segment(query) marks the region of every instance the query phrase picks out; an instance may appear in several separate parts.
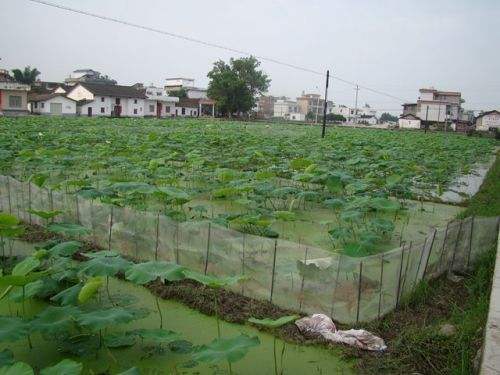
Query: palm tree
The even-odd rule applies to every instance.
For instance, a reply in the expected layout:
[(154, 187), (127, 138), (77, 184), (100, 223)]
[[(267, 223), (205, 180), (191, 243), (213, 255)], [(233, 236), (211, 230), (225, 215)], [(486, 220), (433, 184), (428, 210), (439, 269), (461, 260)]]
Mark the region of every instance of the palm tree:
[(30, 66), (26, 66), (23, 71), (19, 69), (14, 69), (12, 70), (14, 77), (17, 82), (30, 85), (34, 83), (39, 75), (42, 73), (35, 68), (32, 69)]

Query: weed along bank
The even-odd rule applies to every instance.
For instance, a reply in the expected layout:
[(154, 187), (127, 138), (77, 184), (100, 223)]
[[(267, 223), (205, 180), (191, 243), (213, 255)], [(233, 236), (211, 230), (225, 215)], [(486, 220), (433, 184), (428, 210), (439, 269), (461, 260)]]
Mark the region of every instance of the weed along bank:
[[(136, 367), (143, 372), (165, 367), (180, 372), (192, 373), (216, 370), (228, 373), (256, 373), (251, 364), (258, 361), (263, 373), (355, 372), (356, 359), (348, 358), (339, 350), (357, 341), (364, 350), (378, 331), (348, 331), (368, 327), (401, 310), (422, 285), (444, 277), (469, 274), (487, 251), (497, 244), (499, 216), (468, 212), (466, 206), (475, 199), (463, 192), (461, 204), (449, 204), (444, 193), (465, 176), (494, 161), (496, 142), (490, 138), (452, 134), (364, 129), (330, 128), (322, 141), (319, 127), (221, 121), (214, 119), (123, 119), (28, 117), (0, 119), (0, 147), (5, 157), (0, 164), (0, 198), (4, 297), (0, 303), (4, 325), (18, 328), (0, 330), (1, 344), (13, 343), (11, 367), (22, 361), (36, 370), (52, 366), (83, 366), (84, 370), (117, 373)], [(336, 337), (333, 345), (300, 331), (299, 318), (319, 313), (334, 319), (323, 337)], [(31, 352), (46, 351), (46, 357), (32, 361)], [(58, 337), (51, 345), (44, 345), (46, 337)]]

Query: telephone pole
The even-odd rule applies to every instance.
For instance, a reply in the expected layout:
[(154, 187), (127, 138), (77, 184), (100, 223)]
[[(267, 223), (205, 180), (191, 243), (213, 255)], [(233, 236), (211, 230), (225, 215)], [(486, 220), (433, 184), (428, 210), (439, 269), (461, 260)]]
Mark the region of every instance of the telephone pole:
[(355, 98), (355, 111), (354, 115), (355, 117), (355, 124), (357, 124), (358, 120), (357, 118), (358, 114), (358, 97), (359, 87), (357, 84), (355, 90), (356, 91)]
[(328, 96), (329, 78), (329, 71), (328, 69), (326, 75), (325, 94), (324, 100), (323, 115), (322, 135), (321, 137), (323, 138), (325, 137), (326, 127), (326, 117)]

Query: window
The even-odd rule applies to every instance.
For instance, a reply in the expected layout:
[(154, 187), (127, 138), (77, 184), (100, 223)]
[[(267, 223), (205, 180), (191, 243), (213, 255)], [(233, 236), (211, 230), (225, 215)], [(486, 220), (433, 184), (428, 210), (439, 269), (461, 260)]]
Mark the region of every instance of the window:
[(157, 96), (161, 96), (162, 94), (162, 92), (157, 92)]
[(38, 102), (35, 102), (34, 104), (34, 108), (38, 108)]
[(185, 112), (185, 108), (182, 108), (181, 113), (183, 115), (185, 115), (186, 111)]
[(105, 98), (103, 97), (101, 97), (101, 102), (104, 102), (105, 100)]
[(165, 112), (168, 113), (170, 113), (170, 107), (168, 106), (165, 107)]
[(100, 113), (105, 113), (105, 107), (101, 107), (100, 111), (102, 112)]
[(197, 115), (197, 111), (196, 110), (193, 112), (195, 117)]
[(155, 106), (153, 105), (149, 105), (149, 110), (150, 112), (154, 112), (155, 110)]
[(41, 108), (44, 108), (44, 102), (41, 102)]
[(22, 106), (22, 97), (20, 96), (9, 96), (9, 107), (14, 108), (21, 108)]
[(120, 105), (120, 98), (116, 98), (115, 101), (116, 105)]
[(137, 114), (138, 113), (136, 107), (133, 111), (134, 114)]
[(134, 99), (134, 104), (137, 104), (137, 99)]

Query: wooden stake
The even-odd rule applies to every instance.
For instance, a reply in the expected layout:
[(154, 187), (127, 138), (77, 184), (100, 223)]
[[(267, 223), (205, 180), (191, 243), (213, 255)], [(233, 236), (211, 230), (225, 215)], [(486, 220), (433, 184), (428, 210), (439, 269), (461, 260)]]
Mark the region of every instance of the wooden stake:
[(272, 269), (272, 275), (270, 295), (270, 302), (272, 302), (273, 294), (274, 290), (275, 274), (276, 259), (277, 249), (277, 239), (275, 239), (274, 248), (273, 258)]
[(205, 261), (204, 272), (205, 276), (207, 274), (208, 266), (208, 262), (210, 246), (211, 234), (211, 222), (209, 222), (208, 225), (207, 245), (206, 248), (206, 256)]

